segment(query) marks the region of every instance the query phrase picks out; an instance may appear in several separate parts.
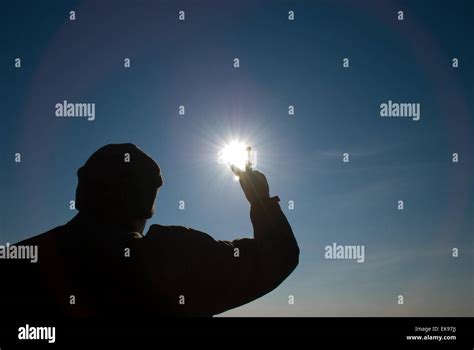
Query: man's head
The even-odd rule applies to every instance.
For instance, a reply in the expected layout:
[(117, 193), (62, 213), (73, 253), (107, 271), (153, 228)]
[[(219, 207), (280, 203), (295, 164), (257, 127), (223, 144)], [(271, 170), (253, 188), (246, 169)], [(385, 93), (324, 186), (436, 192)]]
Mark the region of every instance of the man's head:
[(96, 151), (78, 171), (78, 184), (76, 192), (76, 207), (81, 213), (109, 220), (114, 220), (125, 223), (149, 219), (154, 214), (154, 203), (158, 189), (163, 183), (160, 169), (154, 160), (133, 144), (109, 144)]

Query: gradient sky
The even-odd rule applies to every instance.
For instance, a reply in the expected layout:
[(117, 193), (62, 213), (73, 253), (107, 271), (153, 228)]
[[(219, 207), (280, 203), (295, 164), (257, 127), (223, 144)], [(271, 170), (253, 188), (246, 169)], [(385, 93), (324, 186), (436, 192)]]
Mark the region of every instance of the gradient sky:
[[(157, 201), (157, 213), (148, 223), (187, 225), (226, 240), (252, 235), (247, 202), (229, 170), (215, 162), (219, 146), (236, 137), (247, 141), (258, 151), (258, 168), (267, 175), (273, 196), (278, 194), (301, 248), (300, 266), (278, 289), (258, 300), (222, 315), (265, 316), (474, 316), (473, 238), (474, 232), (473, 136), (474, 118), (474, 5), (467, 1), (124, 1), (8, 1), (1, 7), (1, 105), (0, 242), (16, 242), (67, 222), (76, 214), (68, 208), (77, 184), (76, 171), (96, 149), (108, 143), (133, 142), (156, 159), (162, 169), (165, 182)], [(379, 105), (389, 100), (421, 103), (421, 120), (417, 122), (404, 118), (383, 119), (379, 115)], [(54, 104), (64, 101), (96, 103), (96, 120), (56, 118)], [(365, 262), (324, 260), (325, 244), (365, 244)], [(178, 10), (186, 10), (186, 22), (177, 21)], [(22, 69), (14, 69), (14, 57), (22, 57)], [(460, 163), (451, 163), (452, 152), (460, 153)], [(123, 58), (131, 57), (131, 69), (123, 68)], [(296, 116), (288, 116), (287, 105), (295, 105)], [(397, 211), (397, 200), (405, 200), (405, 211)], [(295, 10), (296, 21), (288, 22), (288, 10)], [(451, 258), (451, 248), (459, 247), (460, 257)], [(460, 68), (452, 69), (451, 58), (459, 58)], [(342, 68), (343, 57), (350, 58), (350, 69)], [(77, 21), (69, 21), (69, 10), (76, 10)], [(397, 10), (404, 10), (405, 21), (397, 21)], [(341, 162), (344, 151), (350, 154), (350, 164)], [(239, 57), (241, 68), (233, 69), (233, 57)], [(186, 116), (178, 116), (177, 107), (186, 106)], [(22, 153), (22, 163), (14, 163), (14, 153)], [(178, 201), (186, 200), (186, 211), (178, 210)], [(405, 305), (397, 305), (398, 294), (404, 295)], [(287, 201), (295, 200), (295, 210), (288, 210)], [(289, 294), (295, 295), (295, 305), (288, 305)]]

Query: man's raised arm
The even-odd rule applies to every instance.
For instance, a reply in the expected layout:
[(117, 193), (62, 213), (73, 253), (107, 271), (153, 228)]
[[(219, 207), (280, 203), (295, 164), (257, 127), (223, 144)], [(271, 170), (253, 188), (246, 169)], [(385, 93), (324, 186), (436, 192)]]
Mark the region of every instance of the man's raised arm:
[[(264, 175), (259, 172), (249, 169), (245, 172), (237, 172), (245, 195), (250, 203), (250, 215), (254, 231), (254, 238), (245, 238), (232, 241), (217, 241), (207, 234), (199, 231), (178, 226), (167, 226), (152, 225), (146, 237), (150, 274), (156, 282), (156, 289), (170, 296), (173, 303), (178, 300), (178, 294), (182, 296), (183, 304), (177, 305), (176, 314), (186, 316), (211, 316), (245, 304), (262, 296), (276, 288), (298, 265), (299, 249), (291, 228), (278, 203), (278, 197), (270, 198), (268, 184)], [(157, 270), (165, 271), (166, 279)]]
[(222, 270), (228, 268), (232, 276), (232, 280), (227, 280), (228, 287), (231, 291), (226, 298), (217, 298), (223, 311), (252, 301), (273, 290), (288, 277), (298, 264), (299, 256), (299, 249), (290, 225), (280, 207), (278, 197), (269, 197), (269, 187), (265, 175), (248, 167), (245, 172), (232, 168), (238, 177), (245, 195), (251, 206), (250, 215), (254, 232), (254, 239), (243, 239), (219, 243), (232, 247), (234, 254), (233, 260), (223, 264)]

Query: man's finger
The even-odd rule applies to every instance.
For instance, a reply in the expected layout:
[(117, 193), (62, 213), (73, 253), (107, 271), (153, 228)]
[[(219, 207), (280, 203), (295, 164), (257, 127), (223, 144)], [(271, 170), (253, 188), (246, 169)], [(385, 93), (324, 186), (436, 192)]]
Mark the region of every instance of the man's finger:
[(242, 176), (242, 172), (239, 168), (234, 165), (229, 163), (229, 165), (231, 169), (236, 176), (240, 177)]

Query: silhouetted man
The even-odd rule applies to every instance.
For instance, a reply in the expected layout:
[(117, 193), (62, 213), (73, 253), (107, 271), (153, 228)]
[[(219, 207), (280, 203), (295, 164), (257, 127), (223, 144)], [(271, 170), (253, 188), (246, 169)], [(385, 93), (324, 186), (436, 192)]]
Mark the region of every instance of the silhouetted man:
[(24, 320), (39, 319), (134, 320), (149, 316), (211, 316), (250, 302), (273, 290), (294, 270), (298, 263), (299, 249), (289, 224), (278, 203), (278, 197), (270, 198), (268, 184), (264, 175), (250, 169), (244, 172), (234, 169), (238, 173), (243, 191), (251, 206), (250, 215), (254, 230), (254, 238), (229, 241), (217, 241), (205, 233), (181, 226), (152, 225), (147, 234), (143, 235), (145, 223), (154, 214), (154, 203), (158, 190), (163, 183), (159, 166), (145, 153), (132, 144), (111, 144), (97, 150), (78, 171), (78, 184), (76, 192), (76, 207), (79, 213), (65, 225), (21, 242), (16, 246), (38, 246), (38, 263), (22, 260), (2, 260), (4, 274), (10, 282), (3, 288), (1, 313)]

